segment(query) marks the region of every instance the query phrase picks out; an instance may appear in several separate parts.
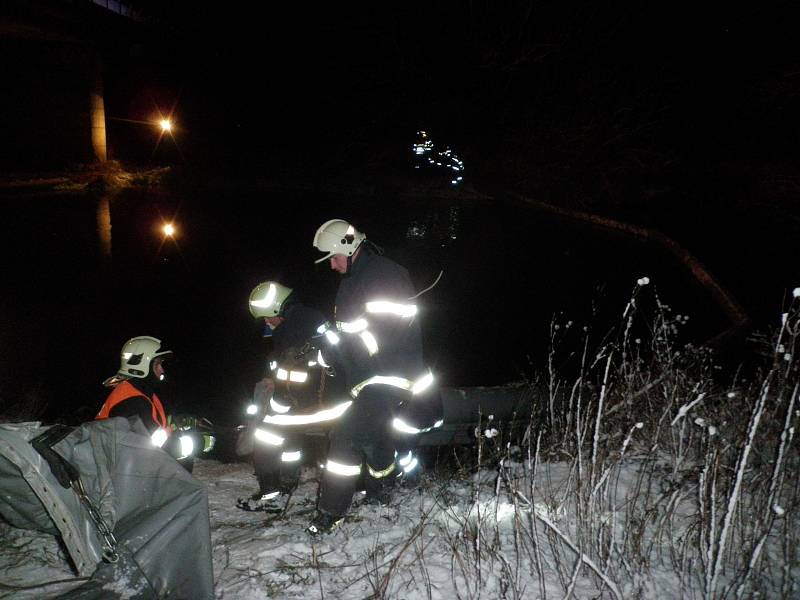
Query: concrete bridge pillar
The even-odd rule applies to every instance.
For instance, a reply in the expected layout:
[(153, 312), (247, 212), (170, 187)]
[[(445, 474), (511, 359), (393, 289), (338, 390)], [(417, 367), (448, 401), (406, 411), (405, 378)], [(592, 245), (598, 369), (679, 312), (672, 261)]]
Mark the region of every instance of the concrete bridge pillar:
[(106, 125), (104, 105), (102, 69), (102, 62), (99, 55), (96, 54), (94, 62), (94, 74), (90, 100), (91, 141), (94, 154), (96, 160), (101, 163), (106, 162), (107, 158)]

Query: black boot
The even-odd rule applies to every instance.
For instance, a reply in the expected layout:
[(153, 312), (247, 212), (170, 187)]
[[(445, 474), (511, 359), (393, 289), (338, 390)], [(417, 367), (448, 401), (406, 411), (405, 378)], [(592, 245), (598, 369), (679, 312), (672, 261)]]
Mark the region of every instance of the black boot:
[(393, 473), (390, 475), (380, 479), (369, 478), (367, 482), (368, 483), (363, 504), (388, 506), (392, 497), (392, 493), (396, 479)]
[(238, 498), (236, 503), (237, 507), (248, 512), (257, 512), (278, 513), (282, 511), (284, 506), (281, 490), (273, 490), (265, 493), (260, 492), (252, 495), (247, 499)]
[(319, 511), (306, 530), (307, 533), (313, 536), (317, 536), (330, 533), (339, 525), (343, 522), (345, 516), (335, 516), (323, 511)]
[[(422, 481), (423, 470), (423, 466), (416, 458), (412, 458), (414, 462), (410, 462), (406, 465), (399, 468), (396, 480), (402, 487), (413, 488), (419, 486)], [(405, 471), (408, 467), (409, 471)]]

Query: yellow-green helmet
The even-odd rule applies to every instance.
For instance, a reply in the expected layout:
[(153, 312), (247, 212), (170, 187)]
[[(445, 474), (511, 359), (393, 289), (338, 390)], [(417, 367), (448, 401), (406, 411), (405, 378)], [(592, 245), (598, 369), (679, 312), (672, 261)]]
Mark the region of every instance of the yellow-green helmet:
[(150, 372), (151, 364), (154, 359), (162, 355), (172, 354), (171, 350), (161, 350), (161, 340), (150, 336), (140, 336), (132, 338), (125, 343), (121, 350), (120, 363), (120, 368), (118, 371), (118, 376), (140, 378), (145, 378)]
[(249, 298), (249, 309), (252, 315), (257, 318), (279, 316), (283, 310), (285, 302), (293, 290), (279, 283), (272, 281), (266, 281), (257, 285), (252, 291)]
[(328, 221), (319, 227), (315, 234), (313, 242), (313, 246), (319, 250), (327, 254), (314, 262), (319, 263), (337, 254), (341, 254), (348, 257), (353, 255), (361, 244), (366, 238), (365, 234), (357, 230), (354, 226), (343, 220), (339, 219), (334, 219)]

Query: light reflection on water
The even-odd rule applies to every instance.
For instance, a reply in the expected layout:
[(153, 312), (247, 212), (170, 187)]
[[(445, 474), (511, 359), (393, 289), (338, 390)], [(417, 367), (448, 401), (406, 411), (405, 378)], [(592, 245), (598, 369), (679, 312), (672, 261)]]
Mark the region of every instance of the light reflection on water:
[(101, 257), (105, 259), (110, 259), (112, 255), (112, 240), (111, 223), (110, 200), (110, 196), (102, 196), (97, 203), (97, 231)]
[(406, 230), (406, 240), (426, 240), (433, 244), (445, 247), (453, 243), (458, 237), (461, 208), (456, 206), (446, 207), (446, 212), (433, 211), (429, 212), (420, 219), (412, 218)]

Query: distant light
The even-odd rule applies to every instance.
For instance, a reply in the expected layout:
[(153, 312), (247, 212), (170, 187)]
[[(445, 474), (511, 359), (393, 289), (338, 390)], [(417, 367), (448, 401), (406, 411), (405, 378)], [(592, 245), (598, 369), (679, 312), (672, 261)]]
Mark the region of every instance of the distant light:
[[(435, 151), (435, 146), (433, 142), (425, 131), (417, 131), (418, 141), (412, 145), (412, 151), (416, 157), (425, 157), (428, 164), (435, 168), (449, 169), (457, 173), (465, 172), (464, 162), (450, 148), (446, 147), (442, 150)], [(457, 186), (463, 182), (463, 176), (454, 176), (449, 180), (452, 186)], [(419, 169), (420, 165), (415, 163), (414, 168)]]
[(175, 226), (171, 223), (167, 223), (161, 228), (165, 236), (171, 237), (175, 235), (176, 231)]
[(160, 128), (161, 126), (162, 131), (166, 133), (171, 132), (172, 128), (172, 124), (170, 120), (168, 119), (163, 119), (159, 121)]

